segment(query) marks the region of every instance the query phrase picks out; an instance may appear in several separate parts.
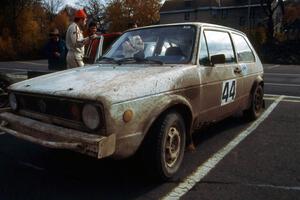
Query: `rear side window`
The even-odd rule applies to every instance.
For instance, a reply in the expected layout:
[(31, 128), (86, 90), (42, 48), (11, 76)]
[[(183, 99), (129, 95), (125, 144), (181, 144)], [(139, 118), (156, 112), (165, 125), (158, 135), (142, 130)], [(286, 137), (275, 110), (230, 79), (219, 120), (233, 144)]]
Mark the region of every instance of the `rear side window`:
[(231, 40), (229, 34), (230, 33), (219, 31), (206, 30), (204, 31), (207, 43), (209, 54), (211, 56), (220, 54), (224, 54), (225, 55), (226, 63), (230, 63), (235, 62), (235, 58)]
[(232, 34), (233, 41), (235, 45), (237, 56), (238, 61), (241, 62), (254, 62), (255, 60), (254, 55), (251, 49), (243, 36), (235, 34)]

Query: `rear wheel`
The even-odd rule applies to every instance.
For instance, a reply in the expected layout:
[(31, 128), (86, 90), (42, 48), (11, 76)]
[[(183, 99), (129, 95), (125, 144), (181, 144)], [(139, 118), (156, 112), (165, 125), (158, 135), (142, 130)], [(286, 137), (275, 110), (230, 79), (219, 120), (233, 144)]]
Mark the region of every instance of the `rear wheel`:
[(251, 103), (250, 108), (244, 111), (244, 115), (247, 119), (251, 120), (255, 120), (256, 119), (262, 114), (263, 110), (264, 101), (263, 98), (264, 94), (263, 89), (261, 85), (258, 85), (254, 90), (252, 94), (251, 95)]
[(143, 154), (142, 154), (145, 166), (150, 173), (157, 178), (161, 180), (166, 180), (174, 176), (178, 171), (182, 162), (184, 154), (185, 147), (186, 133), (186, 129), (184, 121), (179, 113), (173, 111), (166, 114), (160, 118), (154, 125), (151, 129), (148, 135), (144, 144)]
[(2, 108), (8, 106), (9, 101), (8, 103), (7, 87), (10, 85), (9, 81), (0, 78), (0, 108)]

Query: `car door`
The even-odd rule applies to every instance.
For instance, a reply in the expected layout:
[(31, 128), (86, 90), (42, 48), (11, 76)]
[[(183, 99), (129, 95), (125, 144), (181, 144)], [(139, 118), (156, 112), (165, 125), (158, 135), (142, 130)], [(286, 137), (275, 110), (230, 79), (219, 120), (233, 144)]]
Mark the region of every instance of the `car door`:
[(94, 64), (98, 58), (102, 55), (102, 49), (104, 38), (102, 35), (100, 35), (95, 38), (87, 45), (85, 49), (84, 62), (87, 64)]
[(231, 33), (233, 42), (234, 43), (237, 60), (239, 65), (241, 69), (241, 74), (243, 78), (244, 84), (244, 89), (242, 95), (243, 101), (246, 107), (248, 101), (251, 89), (255, 80), (257, 76), (257, 70), (255, 57), (253, 52), (249, 44), (249, 42), (244, 35), (237, 33)]
[[(239, 103), (243, 87), (243, 83), (240, 72), (240, 68), (236, 61), (234, 50), (229, 32), (223, 30), (210, 28), (203, 30), (200, 39), (199, 62), (199, 68), (201, 85), (200, 90), (200, 118), (204, 121), (215, 121), (227, 116), (236, 111), (239, 107)], [(221, 55), (225, 55), (225, 63), (223, 63), (212, 65), (212, 56)]]

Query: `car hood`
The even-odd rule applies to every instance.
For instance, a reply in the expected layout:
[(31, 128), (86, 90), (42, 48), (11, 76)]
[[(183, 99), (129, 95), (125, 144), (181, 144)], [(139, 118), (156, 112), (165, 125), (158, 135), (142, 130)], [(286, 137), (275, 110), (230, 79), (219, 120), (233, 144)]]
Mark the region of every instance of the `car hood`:
[(92, 66), (77, 68), (58, 72), (23, 81), (12, 85), (9, 89), (13, 91), (25, 92), (58, 96), (75, 98), (78, 99), (101, 100), (110, 101), (110, 103), (117, 103), (128, 100), (142, 97), (172, 90), (179, 89), (188, 85), (198, 84), (196, 82), (192, 83), (196, 74), (194, 70), (189, 70), (197, 67), (192, 65), (178, 66), (174, 66), (168, 65), (164, 66), (136, 65), (123, 65), (119, 66), (107, 65), (96, 65)]

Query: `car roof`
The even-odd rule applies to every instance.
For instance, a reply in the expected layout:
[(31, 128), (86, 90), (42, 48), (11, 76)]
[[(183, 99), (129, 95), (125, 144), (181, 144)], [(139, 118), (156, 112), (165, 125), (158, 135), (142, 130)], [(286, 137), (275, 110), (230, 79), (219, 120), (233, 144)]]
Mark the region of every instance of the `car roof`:
[(141, 27), (136, 28), (127, 30), (127, 31), (131, 30), (135, 30), (151, 28), (158, 27), (172, 26), (181, 25), (192, 25), (200, 27), (205, 27), (218, 28), (232, 31), (237, 32), (244, 35), (246, 34), (238, 30), (233, 28), (220, 25), (208, 23), (198, 22), (185, 22), (183, 23), (177, 23), (163, 24), (153, 25)]

